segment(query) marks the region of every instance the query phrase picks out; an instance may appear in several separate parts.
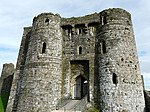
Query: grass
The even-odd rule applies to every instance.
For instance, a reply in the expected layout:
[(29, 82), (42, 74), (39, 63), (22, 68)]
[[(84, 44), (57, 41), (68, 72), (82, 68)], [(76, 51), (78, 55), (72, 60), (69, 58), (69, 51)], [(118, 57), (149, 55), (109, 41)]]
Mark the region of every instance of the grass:
[(1, 99), (1, 95), (0, 98), (0, 112), (4, 112), (4, 108), (3, 103)]
[(91, 108), (90, 108), (84, 112), (102, 112), (97, 109), (98, 108), (93, 107)]
[(9, 93), (4, 93), (6, 94), (2, 94), (0, 97), (0, 112), (5, 112), (6, 109), (9, 96)]

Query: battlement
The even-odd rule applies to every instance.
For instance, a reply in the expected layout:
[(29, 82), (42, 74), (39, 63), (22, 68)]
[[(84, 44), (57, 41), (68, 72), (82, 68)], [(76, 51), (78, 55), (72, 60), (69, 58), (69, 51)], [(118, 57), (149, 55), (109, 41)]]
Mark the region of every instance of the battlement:
[(87, 15), (82, 17), (76, 17), (66, 18), (62, 18), (61, 22), (61, 26), (65, 25), (69, 25), (82, 24), (89, 24), (91, 22), (99, 22), (99, 14), (98, 13), (94, 13), (94, 14)]
[(116, 16), (121, 17), (125, 17), (130, 19), (131, 18), (131, 14), (127, 11), (121, 8), (108, 8), (110, 9), (106, 9), (100, 12), (100, 15), (105, 16), (103, 15), (109, 16), (111, 16), (118, 17)]
[(42, 13), (38, 15), (39, 16), (34, 17), (33, 22), (33, 28), (40, 28), (38, 27), (42, 28), (40, 27), (45, 27), (52, 26), (49, 24), (53, 24), (54, 21), (58, 22), (59, 20), (60, 22), (60, 17), (61, 19), (60, 15), (51, 13)]
[[(107, 9), (102, 11), (98, 13), (95, 13), (87, 15), (80, 17), (63, 18), (62, 18), (61, 22), (61, 26), (65, 25), (69, 25), (82, 24), (88, 24), (92, 22), (92, 23), (95, 22), (99, 22), (100, 20), (100, 19), (104, 18), (102, 19), (106, 19), (107, 20), (103, 20), (104, 21), (108, 21), (112, 20), (110, 21), (117, 19), (117, 18), (120, 19), (128, 18), (128, 20), (131, 20), (131, 14), (125, 10), (120, 8), (114, 8), (110, 9)], [(102, 22), (101, 20), (101, 24)]]

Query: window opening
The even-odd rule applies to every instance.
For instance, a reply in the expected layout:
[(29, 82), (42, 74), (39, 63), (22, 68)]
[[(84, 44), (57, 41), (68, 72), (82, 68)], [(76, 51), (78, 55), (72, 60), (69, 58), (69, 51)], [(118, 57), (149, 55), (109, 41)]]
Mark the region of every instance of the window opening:
[(45, 23), (49, 23), (49, 19), (47, 18), (45, 21)]
[(79, 34), (82, 34), (82, 29), (79, 29)]
[(112, 77), (113, 83), (113, 84), (117, 84), (117, 76), (114, 72), (113, 74), (113, 79)]
[(76, 33), (77, 34), (85, 34), (86, 32), (85, 28), (86, 30), (85, 24), (77, 24), (75, 25)]
[(63, 27), (62, 25), (63, 32), (66, 36), (71, 37), (72, 33), (72, 26), (70, 25), (64, 25)]
[(105, 54), (106, 52), (106, 42), (104, 41), (102, 41), (102, 54)]
[(46, 43), (44, 41), (42, 49), (42, 53), (45, 53), (46, 49)]
[(79, 54), (82, 54), (82, 47), (80, 45), (79, 50)]
[(107, 21), (106, 16), (103, 16), (102, 19), (102, 25), (108, 24), (107, 23)]

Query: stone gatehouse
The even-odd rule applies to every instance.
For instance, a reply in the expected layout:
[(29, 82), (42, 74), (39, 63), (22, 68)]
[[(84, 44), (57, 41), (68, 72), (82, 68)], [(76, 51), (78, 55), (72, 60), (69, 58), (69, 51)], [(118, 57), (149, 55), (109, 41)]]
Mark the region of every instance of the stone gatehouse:
[[(59, 14), (43, 13), (33, 18), (33, 23), (31, 27), (25, 27), (22, 39), (16, 67), (14, 74), (11, 90), (6, 112), (51, 112), (55, 110), (60, 110), (64, 107), (69, 110), (69, 109), (76, 108), (79, 112), (90, 107), (95, 107), (104, 112), (144, 112), (145, 107), (145, 103), (143, 89), (143, 82), (140, 73), (139, 65), (136, 48), (135, 41), (130, 13), (122, 9), (116, 8), (100, 11), (102, 12), (88, 15), (82, 17), (62, 18)], [(66, 106), (67, 105), (75, 103), (77, 104), (72, 107)]]

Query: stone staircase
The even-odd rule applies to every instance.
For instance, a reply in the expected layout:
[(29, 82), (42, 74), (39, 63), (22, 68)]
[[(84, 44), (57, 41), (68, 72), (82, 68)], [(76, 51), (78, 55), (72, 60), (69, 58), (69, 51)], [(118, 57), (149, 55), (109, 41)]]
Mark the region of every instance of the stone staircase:
[(67, 105), (65, 105), (59, 109), (58, 110), (54, 110), (51, 112), (82, 112), (86, 107), (87, 101), (87, 97), (86, 95), (83, 99), (79, 100), (68, 100), (70, 101), (65, 104)]

